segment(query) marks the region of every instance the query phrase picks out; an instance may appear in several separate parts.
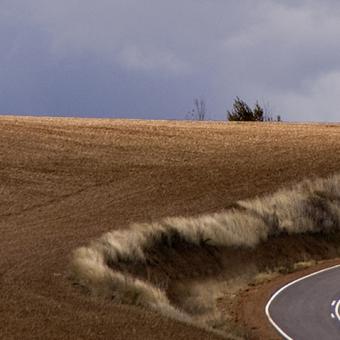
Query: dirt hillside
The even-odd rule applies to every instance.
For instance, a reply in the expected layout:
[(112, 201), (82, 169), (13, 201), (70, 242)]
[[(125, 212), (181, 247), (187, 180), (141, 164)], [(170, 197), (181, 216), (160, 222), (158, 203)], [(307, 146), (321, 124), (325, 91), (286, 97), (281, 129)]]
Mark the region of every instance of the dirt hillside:
[(2, 117), (0, 121), (0, 314), (0, 337), (4, 339), (47, 338), (182, 339), (205, 339), (217, 337), (197, 328), (167, 319), (153, 312), (89, 297), (71, 285), (67, 277), (67, 269), (72, 250), (107, 231), (125, 227), (131, 222), (149, 221), (168, 216), (187, 215), (219, 211), (231, 205), (237, 200), (249, 198), (271, 192), (289, 183), (313, 176), (321, 177), (338, 172), (340, 165), (340, 125), (241, 124), (181, 122), (28, 118)]

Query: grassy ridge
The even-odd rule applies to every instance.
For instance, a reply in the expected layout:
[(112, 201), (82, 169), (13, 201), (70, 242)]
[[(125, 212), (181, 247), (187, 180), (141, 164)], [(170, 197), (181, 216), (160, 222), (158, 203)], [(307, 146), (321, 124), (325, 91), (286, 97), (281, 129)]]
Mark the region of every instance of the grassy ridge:
[(292, 187), (280, 190), (272, 195), (261, 197), (251, 200), (238, 202), (235, 208), (219, 213), (189, 218), (174, 217), (148, 224), (133, 224), (128, 229), (112, 231), (93, 241), (89, 246), (79, 248), (74, 252), (71, 265), (72, 278), (75, 282), (84, 287), (94, 294), (108, 297), (117, 302), (142, 306), (151, 308), (173, 318), (190, 321), (190, 317), (172, 305), (167, 296), (166, 291), (145, 280), (135, 277), (129, 272), (115, 270), (120, 263), (136, 263), (148, 266), (148, 251), (161, 246), (170, 247), (179, 241), (201, 247), (210, 246), (220, 248), (256, 248), (258, 245), (282, 234), (290, 234), (319, 233), (326, 235), (338, 230), (340, 226), (340, 175), (335, 175), (324, 179), (306, 180)]

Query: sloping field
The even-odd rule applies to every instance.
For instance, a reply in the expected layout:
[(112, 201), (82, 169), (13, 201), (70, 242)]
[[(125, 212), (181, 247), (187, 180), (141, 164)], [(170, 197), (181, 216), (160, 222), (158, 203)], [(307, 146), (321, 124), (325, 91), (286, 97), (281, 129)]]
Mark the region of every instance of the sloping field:
[(16, 338), (96, 338), (131, 339), (206, 339), (219, 337), (201, 329), (165, 317), (154, 311), (128, 305), (120, 305), (107, 300), (92, 297), (72, 285), (68, 277), (68, 269), (72, 251), (111, 230), (125, 228), (132, 222), (150, 222), (169, 216), (187, 216), (220, 211), (234, 205), (235, 201), (247, 199), (273, 192), (279, 188), (307, 177), (324, 177), (338, 172), (340, 165), (340, 125), (241, 124), (104, 120), (25, 118), (2, 117), (0, 121), (0, 229), (0, 337), (5, 339)]

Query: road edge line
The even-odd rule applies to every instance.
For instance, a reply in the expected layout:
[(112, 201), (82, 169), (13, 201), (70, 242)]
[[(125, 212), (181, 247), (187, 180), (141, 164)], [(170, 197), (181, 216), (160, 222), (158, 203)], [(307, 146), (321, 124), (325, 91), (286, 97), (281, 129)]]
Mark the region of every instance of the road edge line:
[(290, 282), (282, 287), (274, 293), (272, 295), (265, 307), (265, 312), (268, 319), (274, 328), (287, 340), (294, 340), (290, 336), (283, 331), (272, 318), (270, 314), (269, 309), (271, 304), (278, 295), (287, 288), (303, 280), (308, 278), (333, 269), (338, 268), (340, 267), (340, 264), (338, 264), (312, 273)]

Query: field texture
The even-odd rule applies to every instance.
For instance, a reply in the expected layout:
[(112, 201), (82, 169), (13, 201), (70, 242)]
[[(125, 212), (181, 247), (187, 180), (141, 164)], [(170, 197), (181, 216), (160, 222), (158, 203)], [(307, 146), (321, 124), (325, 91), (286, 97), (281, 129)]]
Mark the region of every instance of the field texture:
[(234, 205), (235, 201), (275, 192), (279, 188), (307, 177), (325, 177), (340, 170), (340, 125), (240, 124), (180, 122), (147, 122), (139, 121), (24, 118), (2, 117), (0, 121), (0, 232), (0, 337), (5, 339), (18, 338), (101, 338), (128, 339), (205, 339), (218, 337), (201, 329), (162, 316), (155, 311), (129, 305), (119, 305), (108, 300), (94, 298), (72, 285), (68, 277), (70, 260), (73, 250), (88, 243), (107, 231), (126, 228), (131, 222), (149, 222), (170, 216), (189, 216), (220, 211)]

